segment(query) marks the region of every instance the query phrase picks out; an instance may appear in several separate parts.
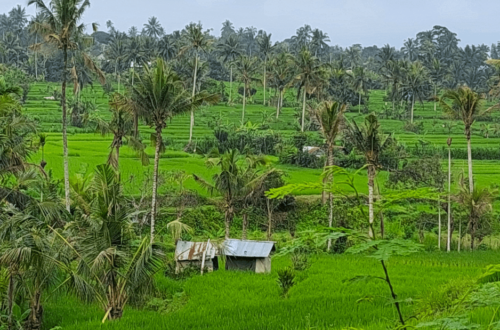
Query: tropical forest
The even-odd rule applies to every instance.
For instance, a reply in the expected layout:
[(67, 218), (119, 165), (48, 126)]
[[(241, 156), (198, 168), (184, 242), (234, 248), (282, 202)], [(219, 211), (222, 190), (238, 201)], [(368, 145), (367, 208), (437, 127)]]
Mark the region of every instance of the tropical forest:
[(290, 37), (280, 40), (267, 31), (225, 20), (215, 30), (189, 18), (176, 31), (161, 26), (167, 15), (151, 8), (150, 18), (142, 25), (121, 30), (110, 20), (99, 26), (87, 14), (93, 0), (28, 0), (10, 9), (0, 2), (0, 330), (180, 329), (336, 329), (343, 330), (432, 329), (439, 330), (500, 329), (500, 43), (465, 44), (458, 34), (444, 26), (432, 25), (401, 40), (402, 47), (387, 44), (342, 46), (312, 22), (287, 32)]

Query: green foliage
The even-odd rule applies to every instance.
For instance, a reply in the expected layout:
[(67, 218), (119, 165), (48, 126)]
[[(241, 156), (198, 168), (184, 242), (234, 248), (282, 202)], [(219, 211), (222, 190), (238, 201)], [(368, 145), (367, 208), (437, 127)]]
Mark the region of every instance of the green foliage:
[(422, 245), (409, 240), (397, 239), (391, 240), (372, 240), (362, 243), (356, 245), (348, 249), (346, 252), (353, 254), (368, 253), (369, 257), (373, 258), (379, 261), (388, 261), (390, 257), (397, 256), (407, 256), (418, 252), (422, 249)]
[(294, 286), (295, 282), (295, 273), (293, 268), (288, 267), (278, 270), (278, 279), (277, 281), (284, 297), (288, 295), (289, 290)]

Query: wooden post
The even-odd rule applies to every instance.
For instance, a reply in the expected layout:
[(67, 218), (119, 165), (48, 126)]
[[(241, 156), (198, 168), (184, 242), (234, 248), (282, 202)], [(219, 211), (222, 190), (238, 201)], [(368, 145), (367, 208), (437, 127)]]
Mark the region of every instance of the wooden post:
[(206, 247), (203, 252), (202, 256), (201, 271), (201, 275), (203, 275), (205, 262), (206, 254), (208, 248), (210, 243), (210, 239), (208, 239)]

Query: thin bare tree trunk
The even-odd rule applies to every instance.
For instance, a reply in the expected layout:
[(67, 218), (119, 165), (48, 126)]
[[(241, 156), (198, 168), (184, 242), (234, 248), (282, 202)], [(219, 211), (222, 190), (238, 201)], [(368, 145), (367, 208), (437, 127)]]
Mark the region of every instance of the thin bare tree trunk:
[(361, 95), (359, 92), (358, 107), (358, 112), (360, 115), (361, 111)]
[(449, 146), (448, 151), (449, 156), (448, 163), (448, 209), (447, 213), (448, 217), (447, 222), (448, 229), (447, 234), (447, 252), (451, 252), (451, 238), (452, 234), (451, 225), (451, 146)]
[(232, 220), (233, 213), (232, 215), (233, 210), (233, 206), (228, 202), (227, 204), (228, 204), (227, 208), (225, 212), (225, 239), (229, 239), (230, 237), (230, 227)]
[(303, 102), (302, 115), (301, 132), (304, 132), (305, 121), (305, 117), (306, 101), (306, 87), (305, 85), (303, 92)]
[[(193, 79), (192, 98), (194, 98), (196, 89), (197, 71), (198, 58), (198, 54), (196, 54), (195, 61), (195, 65)], [(190, 126), (189, 141), (189, 145), (192, 141), (193, 132), (194, 124), (194, 108), (191, 109), (190, 120)]]
[(369, 207), (369, 237), (371, 238), (375, 238), (374, 234), (375, 234), (373, 230), (374, 218), (374, 183), (375, 169), (373, 165), (368, 165), (368, 181), (369, 201), (368, 199)]
[(232, 100), (232, 66), (230, 66), (230, 87), (229, 98), (229, 102), (227, 103), (231, 104)]
[(67, 66), (68, 58), (67, 49), (66, 46), (63, 50), (63, 61), (62, 84), (61, 94), (62, 114), (62, 126), (63, 148), (64, 177), (65, 197), (65, 205), (68, 212), (70, 212), (70, 195), (69, 172), (68, 145), (67, 136), (67, 113), (66, 96), (67, 74)]
[(413, 123), (414, 115), (414, 96), (412, 96), (411, 112), (411, 123)]
[(263, 91), (263, 104), (265, 107), (266, 103), (266, 70), (267, 58), (264, 63), (264, 68)]
[(9, 271), (9, 277), (8, 292), (7, 296), (8, 302), (8, 330), (13, 330), (13, 315), (14, 295), (14, 275), (11, 267)]
[(471, 142), (471, 134), (470, 127), (466, 129), (467, 146), (468, 160), (468, 168), (469, 182), (470, 192), (472, 193), (474, 188), (473, 177), (473, 165), (472, 161)]
[(280, 118), (279, 117), (280, 111), (280, 106), (281, 94), (281, 90), (278, 94), (278, 98), (276, 108), (277, 108), (276, 115), (276, 119)]
[(242, 116), (241, 125), (245, 124), (244, 123), (245, 112), (246, 102), (246, 84), (244, 84), (244, 88), (243, 103)]
[(441, 212), (440, 199), (438, 196), (438, 249), (441, 250)]
[[(333, 175), (329, 175), (328, 179), (330, 186), (330, 190), (328, 194), (329, 200), (329, 214), (328, 221), (329, 227), (330, 229), (333, 225), (333, 194), (331, 190), (333, 185), (333, 179), (334, 181)], [(333, 163), (333, 146), (329, 146), (328, 149), (328, 158), (327, 165), (332, 167)], [(330, 238), (328, 241), (327, 247), (327, 251), (330, 251), (332, 243)]]
[[(437, 88), (435, 84), (434, 87), (434, 95), (437, 96)], [(437, 104), (435, 100), (434, 101), (434, 111), (438, 110), (436, 108), (436, 104)]]
[(272, 236), (272, 211), (269, 198), (266, 198), (267, 209), (268, 213), (268, 228), (267, 239), (270, 240)]
[(248, 223), (248, 216), (246, 212), (244, 212), (242, 216), (243, 219), (242, 220), (243, 227), (242, 230), (242, 239), (245, 240), (247, 239)]
[(156, 132), (156, 139), (155, 158), (154, 165), (152, 197), (151, 221), (151, 234), (150, 237), (152, 244), (154, 240), (155, 224), (157, 205), (157, 197), (158, 175), (158, 171), (160, 155), (160, 151), (162, 142), (162, 129), (157, 127)]

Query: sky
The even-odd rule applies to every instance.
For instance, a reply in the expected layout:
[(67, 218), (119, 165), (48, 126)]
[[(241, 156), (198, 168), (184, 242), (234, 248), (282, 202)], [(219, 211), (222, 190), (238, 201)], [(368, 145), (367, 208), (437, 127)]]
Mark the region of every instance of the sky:
[[(234, 24), (235, 28), (253, 26), (272, 34), (273, 41), (283, 40), (295, 34), (296, 29), (306, 24), (326, 32), (330, 38), (330, 44), (345, 47), (355, 44), (382, 46), (388, 44), (400, 48), (406, 39), (415, 37), (418, 32), (432, 29), (436, 25), (445, 26), (453, 32), (457, 33), (462, 45), (469, 44), (490, 44), (500, 42), (500, 24), (498, 24), (498, 14), (500, 10), (500, 1), (496, 0), (325, 0), (131, 0), (91, 0), (91, 5), (84, 18), (85, 23), (98, 22), (102, 30), (106, 30), (106, 21), (110, 19), (118, 30), (126, 30), (133, 25), (141, 29), (149, 17), (156, 16), (167, 33), (181, 29), (190, 22), (201, 22), (206, 29), (213, 29), (213, 34), (220, 35), (221, 23), (227, 19)], [(7, 12), (16, 5), (27, 6), (27, 0), (0, 0), (0, 13)], [(34, 8), (28, 8), (28, 14), (34, 14)]]

